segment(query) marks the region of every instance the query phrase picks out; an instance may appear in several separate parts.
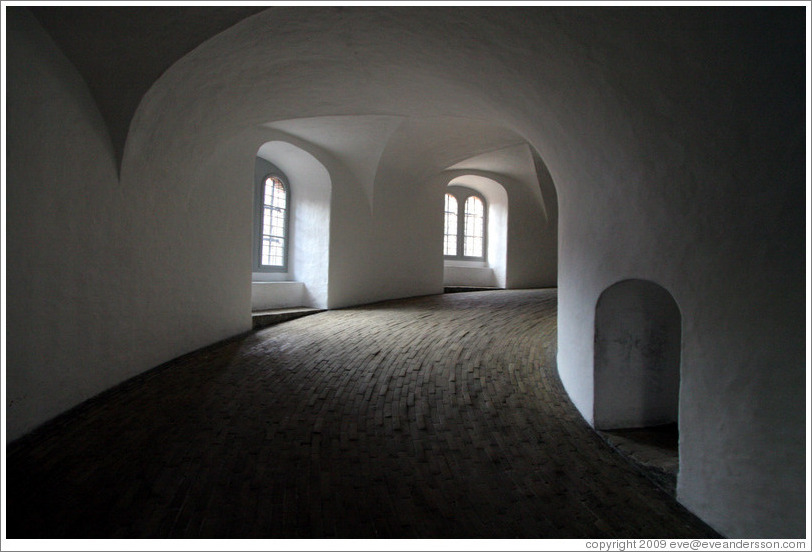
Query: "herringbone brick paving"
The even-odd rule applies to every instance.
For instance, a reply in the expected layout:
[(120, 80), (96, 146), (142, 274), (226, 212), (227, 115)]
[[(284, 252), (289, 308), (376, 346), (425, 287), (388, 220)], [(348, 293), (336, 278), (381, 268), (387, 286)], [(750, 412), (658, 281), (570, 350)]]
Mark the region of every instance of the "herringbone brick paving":
[(556, 290), (529, 290), (440, 295), (330, 311), (244, 335), (179, 358), (100, 395), (9, 446), (7, 474), (8, 537), (205, 538), (413, 537), (420, 538), (716, 537), (715, 533), (641, 475), (590, 430), (569, 401), (556, 374)]

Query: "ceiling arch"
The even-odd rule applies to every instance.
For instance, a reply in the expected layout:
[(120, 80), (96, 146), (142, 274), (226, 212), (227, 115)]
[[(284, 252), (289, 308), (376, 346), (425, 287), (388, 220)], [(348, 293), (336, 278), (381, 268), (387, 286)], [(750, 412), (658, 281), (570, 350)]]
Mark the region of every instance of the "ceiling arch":
[(33, 6), (31, 11), (83, 77), (107, 125), (113, 146), (120, 164), (131, 120), (144, 94), (164, 72), (179, 59), (213, 36), (245, 18), (262, 11), (265, 7), (219, 6), (157, 6), (153, 7), (75, 6)]

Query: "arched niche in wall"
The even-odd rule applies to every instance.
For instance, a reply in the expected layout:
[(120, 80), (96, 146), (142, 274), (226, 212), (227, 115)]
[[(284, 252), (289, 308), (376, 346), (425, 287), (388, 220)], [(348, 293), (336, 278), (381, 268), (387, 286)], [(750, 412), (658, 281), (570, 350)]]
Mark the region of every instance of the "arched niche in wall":
[(594, 363), (594, 425), (596, 429), (615, 429), (653, 426), (677, 422), (679, 401), (681, 342), (681, 314), (677, 304), (669, 292), (654, 282), (636, 279), (619, 281), (603, 291), (597, 302), (595, 320)]
[(252, 272), (252, 310), (257, 310), (298, 306), (327, 308), (329, 263), (330, 215), (332, 184), (330, 174), (324, 165), (310, 153), (290, 143), (282, 141), (271, 141), (262, 145), (256, 154), (255, 187), (265, 178), (270, 168), (275, 166), (282, 171), (287, 178), (290, 189), (289, 238), (287, 272)]
[(508, 211), (508, 195), (502, 184), (490, 178), (478, 175), (462, 175), (449, 180), (448, 187), (461, 187), (471, 189), (482, 195), (487, 205), (487, 222), (486, 261), (445, 260), (444, 265), (444, 285), (449, 286), (506, 287), (507, 245)]

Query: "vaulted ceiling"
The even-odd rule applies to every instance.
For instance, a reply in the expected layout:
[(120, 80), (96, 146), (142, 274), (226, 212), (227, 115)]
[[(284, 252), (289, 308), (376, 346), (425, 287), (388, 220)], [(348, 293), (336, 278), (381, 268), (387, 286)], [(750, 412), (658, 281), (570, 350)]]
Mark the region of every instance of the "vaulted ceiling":
[(262, 7), (187, 6), (129, 7), (79, 7), (41, 6), (31, 8), (32, 12), (84, 78), (109, 129), (117, 157), (121, 160), (130, 122), (143, 96), (152, 85), (172, 64), (208, 39), (247, 17), (266, 9)]

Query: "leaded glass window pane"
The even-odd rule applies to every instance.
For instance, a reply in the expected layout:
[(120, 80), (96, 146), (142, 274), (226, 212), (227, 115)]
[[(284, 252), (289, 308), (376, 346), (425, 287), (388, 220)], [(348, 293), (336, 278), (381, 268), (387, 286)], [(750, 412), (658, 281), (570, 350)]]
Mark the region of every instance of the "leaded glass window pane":
[(287, 231), (286, 227), (287, 213), (287, 194), (285, 186), (278, 177), (270, 176), (265, 179), (263, 194), (262, 227), (260, 258), (261, 266), (280, 267), (285, 266), (285, 249), (287, 245)]
[(475, 196), (469, 196), (464, 203), (464, 228), (463, 251), (464, 256), (469, 257), (483, 257), (484, 229), (484, 205), (481, 199)]

